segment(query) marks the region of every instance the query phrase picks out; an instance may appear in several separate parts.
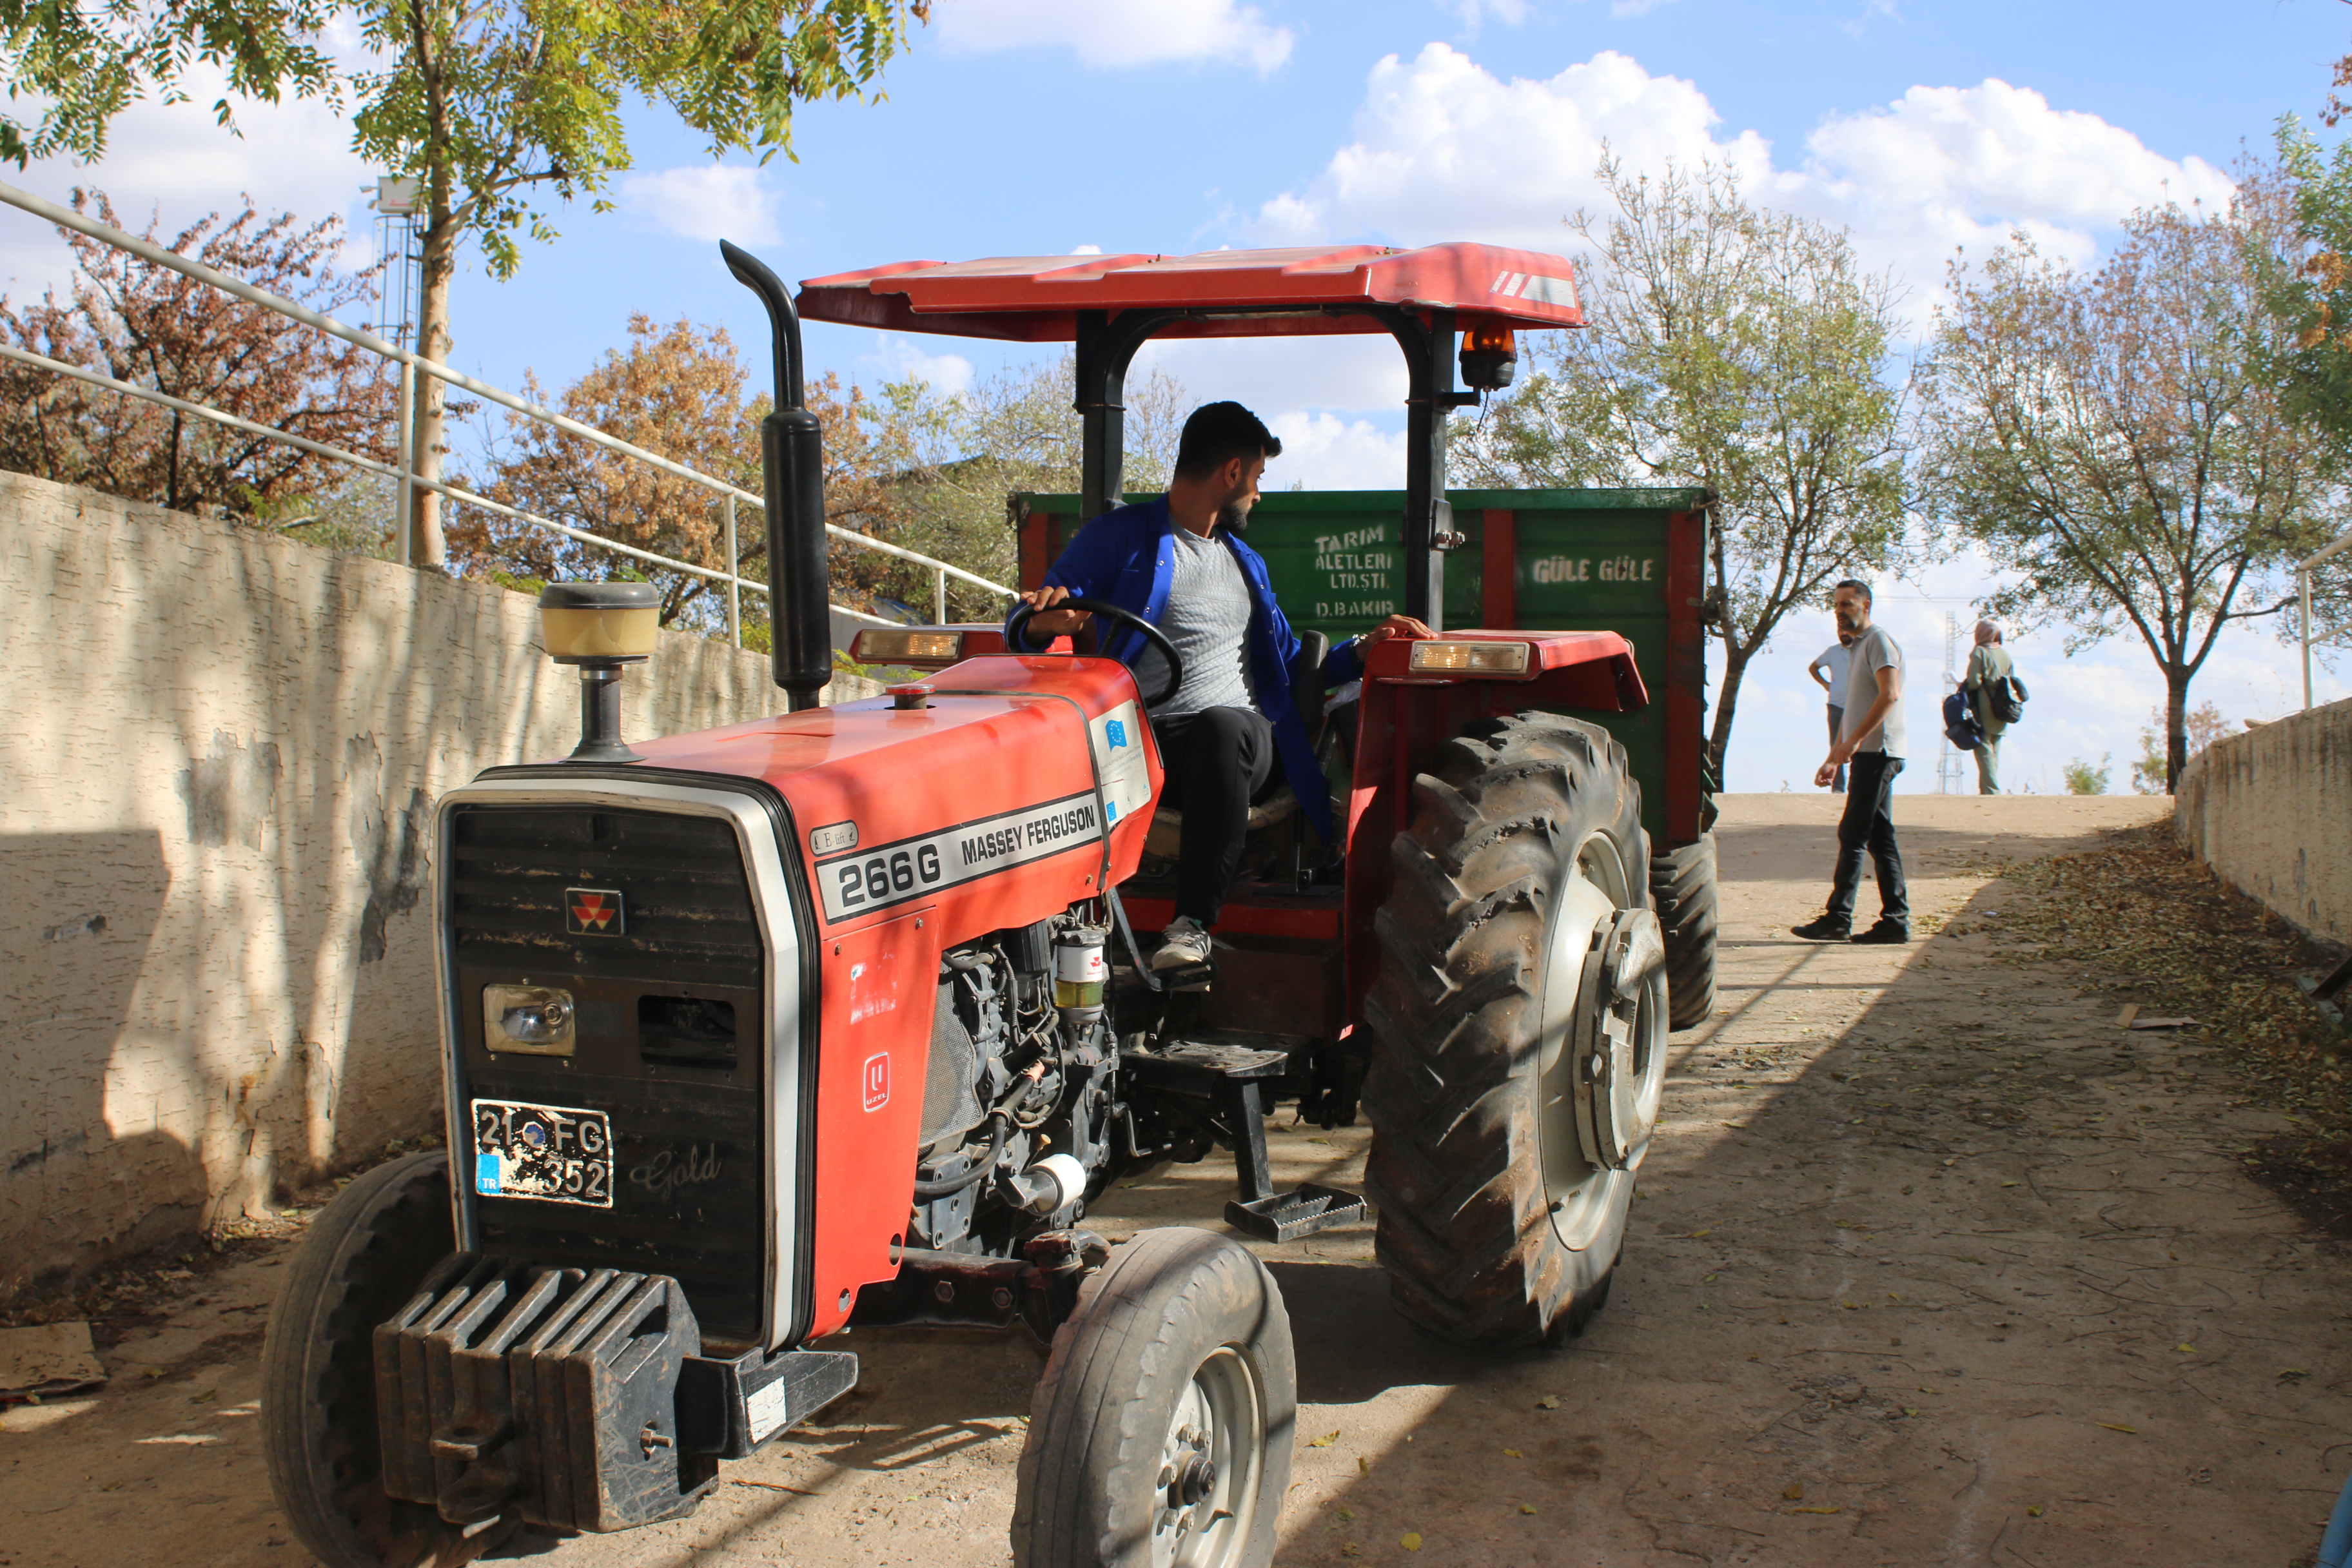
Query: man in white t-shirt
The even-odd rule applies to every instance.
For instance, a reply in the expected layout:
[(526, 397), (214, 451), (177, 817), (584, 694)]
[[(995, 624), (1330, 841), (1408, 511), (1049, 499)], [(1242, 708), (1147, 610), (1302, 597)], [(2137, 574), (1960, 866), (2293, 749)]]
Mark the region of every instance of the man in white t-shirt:
[[(1849, 578), (1835, 586), (1833, 607), (1842, 636), (1851, 637), (1848, 694), (1842, 731), (1815, 776), (1816, 785), (1828, 785), (1840, 766), (1850, 766), (1850, 786), (1838, 831), (1839, 852), (1830, 900), (1822, 916), (1792, 929), (1792, 934), (1810, 940), (1901, 944), (1909, 941), (1905, 876), (1891, 812), (1892, 784), (1903, 768), (1906, 736), (1902, 701), (1903, 654), (1888, 634), (1871, 621), (1872, 593), (1866, 584)], [(1883, 911), (1868, 931), (1853, 935), (1851, 929), (1865, 855), (1874, 863)]]
[[(1837, 642), (1827, 648), (1807, 667), (1807, 672), (1827, 693), (1828, 740), (1833, 746), (1840, 737), (1846, 701), (1851, 637), (1841, 629)], [(1844, 794), (1846, 786), (1846, 771), (1841, 766), (1830, 786), (1832, 794)]]

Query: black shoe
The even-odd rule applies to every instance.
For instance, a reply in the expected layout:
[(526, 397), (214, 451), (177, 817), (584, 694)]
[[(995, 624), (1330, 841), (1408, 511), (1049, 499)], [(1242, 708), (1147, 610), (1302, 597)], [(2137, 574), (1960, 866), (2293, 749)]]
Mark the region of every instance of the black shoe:
[(1790, 934), (1802, 939), (1819, 942), (1844, 942), (1850, 939), (1850, 924), (1846, 921), (1826, 914), (1803, 924), (1790, 928)]
[(1910, 939), (1906, 923), (1882, 918), (1863, 932), (1853, 935), (1850, 940), (1854, 943), (1885, 944), (1906, 944)]

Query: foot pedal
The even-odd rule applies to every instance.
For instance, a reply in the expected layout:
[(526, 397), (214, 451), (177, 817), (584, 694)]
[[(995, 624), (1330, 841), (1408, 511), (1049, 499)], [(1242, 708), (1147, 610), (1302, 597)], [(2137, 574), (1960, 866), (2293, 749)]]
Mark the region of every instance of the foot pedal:
[(1165, 990), (1181, 993), (1205, 993), (1211, 989), (1213, 977), (1213, 966), (1209, 961), (1199, 961), (1150, 971)]
[(1252, 1202), (1228, 1201), (1225, 1211), (1226, 1222), (1245, 1234), (1263, 1241), (1286, 1242), (1332, 1227), (1360, 1222), (1367, 1212), (1363, 1198), (1341, 1190), (1308, 1183), (1291, 1192), (1276, 1194)]

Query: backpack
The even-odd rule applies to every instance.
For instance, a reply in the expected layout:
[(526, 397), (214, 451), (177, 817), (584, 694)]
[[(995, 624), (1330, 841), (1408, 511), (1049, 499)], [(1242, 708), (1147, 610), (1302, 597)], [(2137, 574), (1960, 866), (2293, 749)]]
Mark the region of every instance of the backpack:
[(2005, 725), (2017, 723), (2021, 718), (2028, 694), (2023, 683), (2012, 673), (1989, 684), (1985, 689), (1986, 709)]
[(1946, 697), (1943, 703), (1944, 732), (1954, 747), (1964, 752), (1972, 752), (1983, 743), (1985, 738), (1964, 692), (1957, 690)]

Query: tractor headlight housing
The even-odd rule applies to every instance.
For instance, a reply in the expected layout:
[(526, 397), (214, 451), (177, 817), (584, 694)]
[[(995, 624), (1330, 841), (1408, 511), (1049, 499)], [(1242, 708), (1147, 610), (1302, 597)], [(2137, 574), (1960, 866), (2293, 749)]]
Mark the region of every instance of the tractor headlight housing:
[(483, 1003), (486, 1047), (492, 1052), (570, 1057), (574, 1052), (576, 1007), (571, 992), (561, 988), (512, 984), (491, 984), (484, 987)]
[(1525, 676), (1529, 668), (1529, 645), (1524, 641), (1498, 642), (1452, 640), (1422, 640), (1412, 645), (1409, 668), (1412, 673)]
[(914, 665), (954, 663), (961, 658), (963, 636), (961, 632), (928, 630), (860, 630), (854, 638), (850, 657), (857, 663), (871, 665)]

